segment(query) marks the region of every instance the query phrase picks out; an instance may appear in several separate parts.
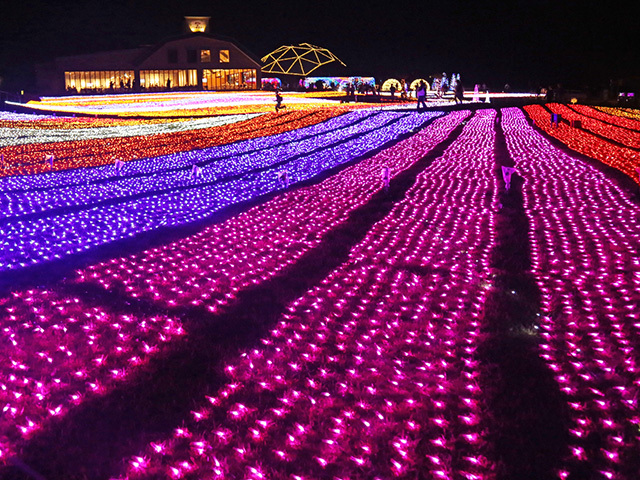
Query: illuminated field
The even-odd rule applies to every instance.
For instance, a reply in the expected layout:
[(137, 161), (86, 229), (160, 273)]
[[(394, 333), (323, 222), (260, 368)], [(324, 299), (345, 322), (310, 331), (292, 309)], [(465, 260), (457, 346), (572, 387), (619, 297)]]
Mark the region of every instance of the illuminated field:
[[(48, 480), (76, 478), (138, 480), (177, 479), (413, 479), (500, 480), (526, 470), (539, 478), (567, 478), (576, 471), (611, 479), (632, 479), (640, 467), (639, 359), (640, 345), (640, 208), (637, 185), (637, 122), (630, 112), (553, 104), (517, 108), (416, 112), (400, 109), (355, 109), (304, 95), (287, 95), (288, 111), (273, 114), (272, 94), (241, 94), (117, 96), (43, 100), (40, 105), (144, 116), (158, 110), (203, 113), (211, 118), (148, 120), (0, 115), (0, 207), (0, 478), (23, 479), (33, 470)], [(582, 124), (551, 126), (551, 111)], [(499, 167), (512, 166), (516, 171), (508, 191)]]
[[(149, 94), (81, 96), (43, 98), (39, 101), (30, 101), (27, 105), (31, 109), (70, 114), (107, 115), (125, 117), (193, 117), (229, 114), (263, 113), (273, 111), (275, 106), (275, 96), (273, 92), (256, 91), (227, 93), (216, 92), (158, 93)], [(340, 96), (333, 92), (323, 92), (301, 93), (287, 92), (284, 96), (284, 104), (288, 110), (296, 110), (312, 108), (330, 108), (336, 104), (336, 98)], [(362, 108), (362, 105), (352, 104), (352, 108)]]
[[(275, 111), (275, 96), (273, 92), (260, 91), (227, 93), (221, 92), (171, 92), (161, 93), (69, 96), (61, 97), (44, 97), (37, 101), (30, 101), (24, 106), (35, 111), (57, 112), (64, 115), (81, 114), (99, 117), (135, 117), (152, 119), (205, 117), (217, 115), (244, 114), (254, 114)], [(288, 110), (305, 110), (311, 108), (334, 108), (345, 96), (344, 92), (324, 91), (312, 91), (308, 92), (283, 92), (284, 104)], [(473, 92), (466, 92), (465, 97), (467, 102), (489, 102), (493, 99), (534, 99), (537, 95), (525, 93), (481, 93), (475, 100)], [(371, 95), (358, 95), (358, 101), (342, 104), (344, 108), (353, 109), (381, 107), (381, 100)], [(386, 91), (382, 95), (385, 108), (415, 108), (415, 98), (401, 100), (398, 94), (392, 99)], [(429, 99), (429, 106), (438, 107), (454, 103), (452, 94), (448, 94), (443, 100), (431, 95)]]

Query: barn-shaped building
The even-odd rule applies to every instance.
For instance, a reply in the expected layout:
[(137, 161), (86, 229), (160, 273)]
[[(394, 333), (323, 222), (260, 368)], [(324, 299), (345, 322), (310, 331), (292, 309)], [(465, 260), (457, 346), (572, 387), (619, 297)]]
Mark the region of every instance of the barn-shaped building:
[(208, 34), (207, 29), (208, 17), (186, 17), (189, 33), (165, 40), (157, 45), (132, 49), (55, 58), (52, 62), (36, 66), (37, 85), (40, 92), (47, 94), (80, 93), (99, 93), (192, 90), (255, 90), (261, 86), (261, 65), (259, 60), (230, 38)]

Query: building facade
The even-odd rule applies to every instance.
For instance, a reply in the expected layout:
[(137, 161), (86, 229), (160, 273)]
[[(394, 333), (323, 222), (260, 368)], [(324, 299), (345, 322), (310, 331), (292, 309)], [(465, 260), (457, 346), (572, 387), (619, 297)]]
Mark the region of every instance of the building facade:
[(69, 93), (114, 93), (187, 90), (259, 90), (261, 83), (261, 66), (259, 60), (232, 40), (196, 30), (179, 37), (168, 39), (155, 46), (57, 58), (50, 63), (38, 65), (36, 69), (37, 85), (40, 93), (54, 95)]

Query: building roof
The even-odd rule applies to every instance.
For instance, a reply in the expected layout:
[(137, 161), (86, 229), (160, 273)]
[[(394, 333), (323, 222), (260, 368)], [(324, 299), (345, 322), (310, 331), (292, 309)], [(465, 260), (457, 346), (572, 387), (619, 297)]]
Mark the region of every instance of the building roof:
[(61, 57), (57, 57), (55, 60), (56, 65), (63, 69), (68, 66), (74, 69), (89, 70), (110, 70), (108, 69), (118, 70), (126, 66), (134, 67), (136, 63), (136, 59), (140, 57), (144, 52), (148, 50), (148, 47), (140, 47), (138, 48), (112, 51)]
[(233, 46), (259, 69), (260, 65), (260, 60), (232, 38), (204, 33), (189, 33), (168, 38), (155, 45), (123, 50), (119, 50), (61, 57), (55, 59), (56, 66), (62, 70), (111, 70), (134, 69), (140, 66), (158, 51), (172, 44), (189, 43), (197, 39), (226, 43)]
[(142, 63), (154, 53), (170, 43), (175, 43), (196, 38), (200, 38), (229, 43), (233, 45), (251, 60), (260, 66), (260, 60), (243, 46), (233, 39), (229, 37), (218, 35), (214, 35), (207, 33), (199, 33), (191, 33), (170, 37), (147, 49), (138, 59), (137, 64)]

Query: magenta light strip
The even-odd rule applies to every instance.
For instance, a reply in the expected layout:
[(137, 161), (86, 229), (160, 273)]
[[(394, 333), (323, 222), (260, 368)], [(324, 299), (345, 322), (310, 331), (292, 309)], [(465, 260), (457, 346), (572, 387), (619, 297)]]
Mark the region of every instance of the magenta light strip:
[(146, 317), (116, 314), (107, 307), (92, 307), (79, 299), (45, 290), (25, 290), (0, 299), (0, 408), (2, 412), (0, 419), (0, 465), (14, 452), (15, 443), (28, 438), (50, 418), (61, 416), (89, 396), (103, 393), (111, 386), (126, 379), (132, 369), (142, 364), (164, 344), (184, 334), (180, 322), (165, 316)]
[(412, 165), (441, 142), (468, 116), (468, 112), (455, 112), (435, 121), (419, 133), (370, 158), (366, 159), (317, 185), (285, 193), (280, 197), (220, 224), (207, 228), (194, 236), (132, 256), (113, 259), (86, 269), (78, 274), (78, 282), (94, 281), (106, 288), (122, 288), (133, 297), (147, 299), (169, 306), (180, 304), (205, 305), (212, 313), (236, 298), (237, 292), (253, 284), (259, 283), (283, 270), (320, 243), (324, 235), (346, 220), (351, 211), (369, 201), (372, 196), (383, 188), (381, 173), (383, 167), (389, 167), (391, 179)]
[[(105, 288), (123, 287), (127, 294), (151, 300), (166, 307), (185, 304), (204, 305), (212, 311), (232, 301), (240, 289), (262, 281), (294, 262), (304, 253), (318, 244), (322, 235), (345, 220), (350, 211), (368, 200), (383, 187), (380, 175), (381, 165), (390, 166), (392, 177), (410, 166), (443, 140), (468, 116), (468, 112), (456, 112), (434, 122), (419, 134), (314, 186), (288, 193), (235, 218), (180, 241), (133, 256), (116, 259), (78, 272), (75, 283), (97, 282)], [(4, 407), (0, 431), (0, 463), (14, 452), (15, 443), (27, 438), (51, 416), (60, 416), (93, 392), (102, 393), (116, 381), (125, 379), (131, 368), (159, 351), (159, 347), (182, 333), (180, 324), (171, 319), (116, 315), (107, 308), (91, 308), (79, 299), (59, 294), (54, 291), (31, 290), (15, 293), (0, 300), (0, 345), (6, 345), (0, 352), (0, 407)]]
[(474, 355), (479, 342), (483, 304), (487, 295), (486, 280), (490, 276), (489, 257), (495, 243), (494, 233), (497, 184), (493, 159), (495, 111), (479, 111), (467, 125), (459, 138), (421, 175), (405, 197), (352, 251), (349, 260), (291, 305), (263, 343), (225, 366), (230, 382), (195, 408), (191, 417), (169, 437), (152, 442), (144, 453), (129, 460), (124, 478), (240, 478), (253, 479), (276, 478), (299, 479), (326, 478), (415, 478), (418, 471), (433, 478), (478, 480), (492, 477), (492, 466), (483, 453), (482, 392), (478, 385), (478, 363)]
[[(640, 344), (640, 255), (640, 207), (619, 187), (596, 169), (559, 151), (527, 124), (524, 114), (518, 109), (504, 109), (502, 122), (509, 151), (526, 182), (524, 187), (525, 207), (531, 226), (530, 236), (533, 260), (532, 270), (542, 294), (542, 309), (540, 354), (554, 374), (560, 388), (565, 395), (571, 414), (571, 443), (569, 455), (559, 475), (565, 479), (576, 464), (583, 463), (591, 466), (607, 479), (633, 478), (630, 472), (640, 447), (640, 434), (638, 348)], [(591, 449), (588, 444), (594, 435), (602, 439), (602, 448)]]

